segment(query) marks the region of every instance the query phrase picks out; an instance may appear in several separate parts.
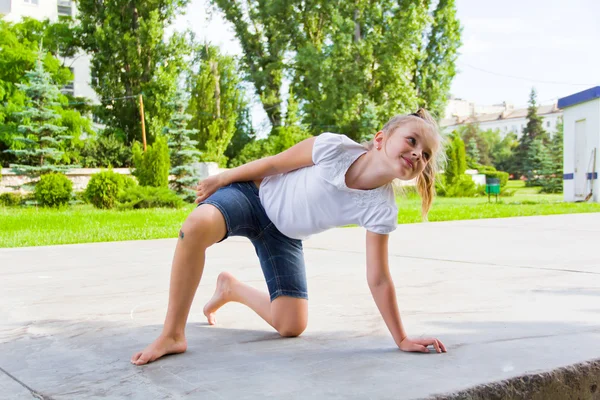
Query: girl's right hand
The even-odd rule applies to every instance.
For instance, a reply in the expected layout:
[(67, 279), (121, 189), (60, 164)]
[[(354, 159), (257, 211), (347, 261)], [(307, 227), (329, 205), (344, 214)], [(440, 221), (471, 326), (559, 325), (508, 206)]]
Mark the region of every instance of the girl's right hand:
[(429, 353), (428, 345), (432, 345), (437, 353), (446, 352), (446, 348), (442, 342), (435, 338), (419, 339), (410, 339), (407, 337), (400, 343), (399, 347), (402, 351), (411, 352), (420, 352)]
[(222, 174), (218, 174), (216, 175), (210, 176), (205, 179), (200, 181), (196, 189), (196, 198), (195, 203), (199, 203), (207, 198), (225, 184)]

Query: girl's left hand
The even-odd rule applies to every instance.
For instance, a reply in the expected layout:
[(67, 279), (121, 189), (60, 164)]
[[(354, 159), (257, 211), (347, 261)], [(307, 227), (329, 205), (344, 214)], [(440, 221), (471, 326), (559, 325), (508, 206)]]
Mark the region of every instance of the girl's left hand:
[(200, 182), (199, 183), (196, 189), (196, 198), (195, 203), (199, 203), (207, 198), (221, 187), (224, 186), (224, 180), (221, 174), (210, 176)]
[(418, 352), (429, 353), (427, 346), (432, 345), (435, 349), (437, 353), (447, 352), (443, 343), (437, 339), (433, 338), (419, 339), (411, 339), (407, 337), (400, 343), (399, 347), (402, 351), (413, 352)]

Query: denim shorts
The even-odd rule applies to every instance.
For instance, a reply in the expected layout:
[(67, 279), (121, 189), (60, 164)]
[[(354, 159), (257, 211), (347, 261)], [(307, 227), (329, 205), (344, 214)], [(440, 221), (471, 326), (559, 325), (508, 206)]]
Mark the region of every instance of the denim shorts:
[(221, 188), (199, 204), (209, 204), (214, 206), (223, 214), (226, 224), (227, 231), (225, 236), (221, 241), (230, 236), (240, 236), (248, 238), (255, 247), (268, 288), (271, 301), (280, 296), (288, 296), (298, 298), (307, 299), (307, 284), (303, 252), (302, 241), (290, 238), (281, 233), (269, 219), (261, 203), (259, 196), (259, 190), (253, 182), (237, 182)]

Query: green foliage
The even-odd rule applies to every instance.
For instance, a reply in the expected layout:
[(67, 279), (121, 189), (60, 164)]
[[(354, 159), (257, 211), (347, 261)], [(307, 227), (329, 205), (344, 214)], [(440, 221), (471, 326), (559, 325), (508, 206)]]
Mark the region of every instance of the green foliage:
[(153, 145), (147, 145), (147, 152), (143, 152), (140, 145), (137, 141), (133, 147), (133, 163), (135, 168), (132, 173), (138, 180), (140, 186), (164, 187), (168, 187), (168, 180), (170, 167), (169, 152), (167, 141), (163, 136), (158, 136)]
[(67, 205), (73, 196), (73, 187), (72, 183), (64, 174), (56, 173), (50, 173), (42, 176), (35, 187), (35, 198), (39, 205), (46, 207), (59, 207)]
[(418, 48), (424, 38), (425, 29), (431, 20), (425, 2), (417, 0), (385, 1), (374, 2), (333, 2), (315, 1), (299, 7), (292, 20), (294, 46), (297, 53), (294, 62), (294, 78), (292, 88), (302, 106), (303, 121), (313, 135), (327, 130), (345, 134), (355, 140), (363, 140), (376, 131), (393, 115), (415, 109), (418, 105), (417, 90), (412, 80), (419, 54)]
[(541, 186), (545, 174), (552, 169), (552, 161), (550, 153), (544, 143), (542, 138), (535, 138), (528, 146), (528, 151), (522, 165), (525, 172), (526, 179), (526, 186)]
[(1, 194), (0, 195), (0, 204), (1, 206), (12, 207), (20, 205), (22, 200), (22, 197), (19, 192), (6, 192)]
[[(384, 0), (375, 2), (357, 1), (334, 2), (321, 0), (270, 0), (241, 4), (234, 0), (211, 0), (224, 12), (226, 17), (233, 25), (244, 54), (244, 62), (249, 78), (253, 83), (274, 130), (283, 125), (282, 110), (282, 79), (287, 72), (291, 76), (294, 95), (302, 105), (303, 121), (312, 135), (328, 130), (345, 134), (356, 140), (361, 140), (383, 125), (391, 115), (415, 109), (420, 102), (429, 106), (438, 114), (444, 105), (454, 70), (457, 49), (460, 43), (460, 28), (455, 16), (454, 0), (441, 0), (433, 15), (429, 14), (429, 0)], [(286, 64), (285, 54), (294, 54), (293, 63)]]
[(501, 171), (497, 171), (494, 167), (478, 165), (474, 168), (476, 168), (480, 174), (485, 174), (486, 178), (498, 179), (502, 188), (506, 186), (508, 182), (509, 178), (509, 173)]
[(515, 151), (518, 146), (517, 134), (510, 132), (502, 138), (500, 131), (496, 129), (481, 130), (477, 124), (466, 124), (455, 131), (463, 140), (467, 146), (467, 161), (470, 168), (478, 168), (482, 165), (486, 165), (493, 166), (499, 170), (507, 171), (511, 174), (515, 172)]
[(446, 152), (447, 164), (444, 173), (446, 183), (450, 186), (454, 184), (456, 180), (466, 171), (466, 152), (464, 143), (458, 134), (452, 133), (450, 142), (446, 148)]
[(211, 0), (212, 4), (217, 5), (223, 12), (227, 20), (232, 23), (244, 55), (243, 59), (249, 79), (253, 84), (273, 128), (281, 126), (283, 122), (282, 115), (282, 98), (281, 87), (285, 71), (284, 54), (290, 49), (291, 31), (291, 26), (297, 26), (299, 21), (292, 19), (293, 11), (296, 1), (278, 0), (269, 0), (258, 2), (248, 2), (243, 5), (237, 0)]
[(246, 103), (240, 110), (236, 124), (235, 132), (231, 141), (225, 152), (225, 156), (228, 160), (227, 167), (231, 168), (233, 159), (237, 158), (244, 147), (255, 139), (256, 134), (253, 128), (250, 113)]
[(163, 207), (176, 208), (182, 207), (185, 203), (176, 193), (169, 189), (164, 187), (135, 186), (124, 191), (119, 197), (119, 203), (118, 208), (123, 210), (130, 209), (137, 209)]
[(87, 168), (110, 167), (116, 168), (127, 167), (131, 166), (132, 152), (131, 147), (128, 146), (114, 134), (103, 132), (96, 137), (91, 137), (85, 140), (81, 153), (81, 164)]
[(479, 162), (480, 158), (480, 154), (478, 149), (476, 140), (474, 138), (470, 138), (466, 145), (467, 164), (472, 168), (475, 164)]
[(185, 58), (189, 53), (189, 45), (185, 35), (176, 32), (167, 37), (165, 29), (186, 6), (190, 0), (116, 0), (112, 1), (78, 0), (77, 4), (80, 23), (82, 46), (92, 57), (91, 64), (92, 86), (100, 98), (111, 98), (132, 97), (105, 103), (95, 111), (106, 125), (121, 129), (126, 134), (126, 144), (142, 140), (139, 106), (137, 96), (142, 93), (146, 117), (146, 127), (149, 144), (160, 133), (169, 120), (172, 110), (168, 105), (176, 90), (178, 77), (186, 68)]
[(110, 209), (114, 207), (121, 192), (130, 187), (136, 186), (135, 182), (133, 179), (114, 172), (111, 170), (110, 170), (97, 173), (92, 176), (85, 190), (85, 197), (89, 203), (100, 209)]
[(518, 147), (518, 143), (517, 134), (510, 132), (494, 147), (493, 154), (493, 165), (499, 170), (505, 171), (514, 176), (518, 175), (518, 171), (516, 171), (516, 166), (515, 154)]
[(19, 149), (4, 150), (15, 155), (19, 163), (11, 165), (12, 170), (18, 174), (26, 175), (31, 178), (35, 178), (43, 174), (51, 172), (64, 172), (70, 168), (59, 164), (64, 153), (61, 149), (64, 145), (65, 140), (71, 137), (63, 135), (68, 128), (59, 126), (54, 123), (60, 116), (52, 107), (56, 105), (56, 101), (60, 95), (58, 87), (52, 83), (50, 74), (44, 70), (40, 52), (35, 69), (26, 73), (29, 80), (29, 84), (16, 84), (25, 93), (27, 105), (23, 110), (14, 114), (20, 119), (19, 132), (23, 135), (13, 138), (21, 144)]
[(199, 148), (202, 152), (201, 159), (207, 162), (216, 162), (221, 166), (225, 166), (227, 162), (226, 151), (237, 129), (236, 122), (241, 111), (247, 108), (247, 104), (239, 75), (239, 67), (232, 57), (221, 55), (218, 47), (206, 45), (196, 47), (195, 63), (199, 66), (198, 72), (192, 74), (188, 80), (191, 96), (187, 112), (192, 115), (190, 126), (196, 130), (194, 137), (199, 143)]
[(435, 9), (425, 52), (418, 57), (414, 77), (419, 99), (419, 106), (427, 108), (436, 118), (442, 118), (444, 114), (444, 109), (452, 80), (456, 73), (455, 63), (458, 56), (458, 49), (461, 44), (461, 33), (462, 29), (456, 14), (455, 0), (440, 0)]
[(174, 100), (175, 113), (171, 120), (170, 126), (164, 129), (164, 133), (168, 138), (168, 146), (170, 150), (171, 169), (170, 173), (174, 178), (170, 182), (171, 187), (173, 187), (178, 195), (189, 201), (195, 200), (195, 192), (187, 187), (193, 187), (197, 183), (199, 179), (192, 165), (193, 163), (197, 162), (201, 153), (194, 147), (199, 143), (189, 137), (197, 132), (197, 130), (185, 128), (192, 116), (185, 114), (186, 104), (181, 93), (178, 93)]
[(439, 196), (448, 197), (473, 197), (482, 193), (482, 188), (479, 188), (474, 182), (471, 176), (464, 173), (454, 178), (453, 182), (449, 184), (444, 177), (436, 182), (436, 191)]
[(255, 140), (248, 143), (242, 150), (237, 157), (231, 160), (230, 166), (233, 167), (239, 166), (254, 160), (277, 154), (312, 136), (298, 124), (297, 117), (297, 105), (292, 99), (288, 105), (288, 109), (285, 121), (285, 125), (273, 130), (271, 134), (265, 139)]
[[(14, 138), (20, 135), (18, 130), (19, 120), (16, 114), (26, 106), (27, 100), (25, 93), (17, 86), (28, 82), (26, 71), (33, 70), (36, 66), (36, 61), (40, 52), (39, 45), (42, 38), (46, 52), (41, 56), (44, 69), (50, 74), (51, 81), (61, 86), (73, 79), (71, 72), (58, 61), (53, 55), (61, 37), (56, 31), (55, 26), (67, 24), (67, 22), (51, 23), (47, 21), (39, 21), (25, 18), (23, 22), (13, 24), (0, 18), (0, 73), (0, 165), (6, 166), (17, 161), (15, 154), (3, 152), (8, 149), (19, 149), (20, 145)], [(61, 52), (69, 47), (64, 43), (60, 45)]]
[(551, 162), (546, 164), (545, 168), (542, 172), (543, 177), (540, 182), (542, 187), (541, 190), (542, 193), (563, 193), (563, 145), (564, 125), (561, 119), (557, 126), (557, 130), (552, 139), (550, 146), (550, 154)]
[[(527, 175), (532, 176), (532, 168), (539, 170), (541, 166), (542, 158), (546, 159), (547, 153), (540, 157), (537, 152), (544, 148), (548, 141), (547, 133), (543, 129), (542, 119), (537, 113), (537, 96), (535, 88), (532, 88), (530, 95), (527, 117), (527, 124), (519, 141), (518, 147), (515, 153), (516, 159), (516, 170), (519, 175)], [(533, 144), (537, 139), (538, 143)]]

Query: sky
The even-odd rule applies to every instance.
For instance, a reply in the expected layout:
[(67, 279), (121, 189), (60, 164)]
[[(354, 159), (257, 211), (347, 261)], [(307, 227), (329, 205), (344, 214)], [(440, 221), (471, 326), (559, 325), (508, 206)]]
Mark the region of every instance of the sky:
[[(457, 61), (457, 74), (452, 83), (451, 94), (456, 97), (483, 105), (499, 104), (505, 101), (519, 107), (526, 106), (531, 88), (535, 86), (540, 104), (550, 104), (560, 98), (596, 86), (600, 85), (600, 25), (597, 20), (600, 15), (600, 0), (505, 0), (501, 1), (483, 0), (456, 0), (457, 14), (463, 28), (462, 43)], [(179, 16), (175, 24), (175, 30), (192, 29), (200, 40), (206, 40), (221, 47), (222, 51), (231, 55), (241, 55), (241, 49), (231, 26), (218, 10), (211, 10), (207, 0), (192, 0), (185, 15)], [(253, 111), (254, 126), (261, 130), (267, 125), (266, 117), (259, 104), (255, 104)]]

